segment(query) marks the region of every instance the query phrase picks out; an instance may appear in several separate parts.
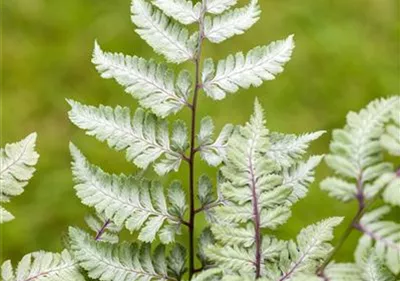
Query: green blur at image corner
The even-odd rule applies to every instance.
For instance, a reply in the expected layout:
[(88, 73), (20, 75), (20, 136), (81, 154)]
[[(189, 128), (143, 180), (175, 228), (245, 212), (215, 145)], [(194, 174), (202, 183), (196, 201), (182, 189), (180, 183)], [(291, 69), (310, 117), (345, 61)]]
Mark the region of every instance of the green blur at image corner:
[[(22, 195), (14, 198), (7, 206), (17, 219), (1, 225), (0, 262), (10, 258), (14, 263), (25, 254), (41, 249), (47, 251), (61, 251), (69, 225), (85, 227), (84, 216), (93, 211), (81, 204), (74, 191), (70, 166), (69, 141), (75, 143), (90, 160), (108, 172), (136, 173), (136, 166), (126, 161), (123, 152), (115, 152), (77, 128), (67, 118), (69, 107), (65, 99), (69, 98), (91, 105), (105, 104), (113, 106), (118, 104), (136, 108), (138, 103), (114, 81), (102, 79), (91, 63), (91, 55), (96, 38), (105, 50), (163, 61), (134, 31), (134, 25), (130, 22), (129, 0), (70, 0), (66, 1), (44, 0), (4, 0), (1, 9), (2, 28), (1, 59), (2, 70), (1, 91), (1, 145), (19, 140), (35, 130), (38, 134), (37, 149), (40, 157), (35, 174)], [(310, 154), (327, 154), (332, 129), (344, 126), (346, 113), (351, 110), (358, 111), (372, 99), (400, 93), (400, 38), (399, 3), (394, 0), (317, 1), (313, 0), (260, 0), (262, 14), (255, 26), (243, 35), (234, 37), (219, 45), (205, 44), (204, 57), (211, 57), (217, 60), (239, 51), (247, 51), (254, 47), (295, 34), (296, 47), (291, 60), (285, 67), (285, 71), (274, 80), (266, 82), (260, 87), (241, 90), (222, 101), (214, 101), (202, 94), (198, 102), (199, 118), (209, 115), (215, 120), (217, 132), (225, 123), (242, 124), (249, 119), (256, 96), (265, 109), (269, 129), (289, 133), (298, 133), (326, 130), (326, 134), (311, 145)], [(335, 201), (319, 189), (319, 181), (330, 173), (324, 163), (317, 168), (316, 179), (306, 198), (295, 204), (292, 218), (277, 231), (281, 238), (292, 238), (305, 226), (330, 216), (345, 216), (346, 222), (335, 232), (337, 237), (351, 217), (357, 206)], [(359, 234), (353, 233), (338, 255), (337, 260), (350, 261)], [(183, 166), (179, 171), (161, 179), (165, 186), (176, 178), (186, 185), (188, 170)], [(198, 156), (196, 176), (206, 173), (215, 180), (217, 170), (207, 167)], [(173, 118), (189, 119), (189, 113), (184, 110)], [(124, 232), (122, 237), (132, 241), (136, 238)], [(189, 62), (179, 66), (193, 70)], [(146, 175), (156, 176), (150, 168)], [(197, 233), (201, 231), (200, 222)], [(239, 1), (242, 6), (246, 1)]]

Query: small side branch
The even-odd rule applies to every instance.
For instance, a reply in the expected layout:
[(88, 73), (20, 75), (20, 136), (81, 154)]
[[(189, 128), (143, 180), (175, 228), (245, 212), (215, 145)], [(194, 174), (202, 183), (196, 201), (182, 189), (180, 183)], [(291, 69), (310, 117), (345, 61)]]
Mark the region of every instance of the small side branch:
[(357, 193), (356, 198), (358, 202), (358, 208), (357, 212), (344, 232), (339, 240), (338, 244), (334, 248), (324, 262), (318, 269), (316, 273), (319, 277), (324, 278), (324, 271), (327, 266), (343, 245), (357, 225), (362, 217), (366, 210), (365, 197), (363, 190), (363, 182), (361, 176), (357, 179)]
[(204, 205), (201, 207), (195, 210), (195, 212), (196, 214), (213, 208), (218, 206), (223, 202), (220, 200), (216, 200), (218, 201), (215, 201), (211, 203)]
[(97, 233), (95, 237), (96, 242), (97, 241), (100, 240), (102, 235), (103, 235), (106, 230), (108, 226), (111, 222), (111, 220), (109, 219), (107, 219), (101, 228)]

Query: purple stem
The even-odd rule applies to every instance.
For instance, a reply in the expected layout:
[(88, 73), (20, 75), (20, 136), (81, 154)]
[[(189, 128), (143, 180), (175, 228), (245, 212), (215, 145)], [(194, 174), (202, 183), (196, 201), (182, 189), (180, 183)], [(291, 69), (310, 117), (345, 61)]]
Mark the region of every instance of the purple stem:
[(107, 227), (111, 222), (109, 219), (107, 219), (100, 230), (97, 233), (95, 237), (95, 240), (98, 241), (104, 233), (105, 232)]

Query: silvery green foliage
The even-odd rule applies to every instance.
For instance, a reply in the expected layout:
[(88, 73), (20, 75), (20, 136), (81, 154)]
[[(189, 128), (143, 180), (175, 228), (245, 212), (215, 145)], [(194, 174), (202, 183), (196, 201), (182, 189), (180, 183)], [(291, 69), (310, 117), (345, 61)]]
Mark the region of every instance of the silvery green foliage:
[(132, 16), (131, 18), (133, 23), (137, 26), (136, 32), (158, 53), (164, 55), (170, 62), (181, 63), (194, 57), (195, 49), (195, 42), (197, 39), (196, 33), (190, 36), (188, 29), (166, 16), (162, 11), (155, 8), (145, 0), (133, 0), (131, 8)]
[[(214, 208), (216, 218), (211, 227), (216, 243), (207, 247), (205, 252), (207, 257), (223, 270), (225, 276), (220, 280), (237, 280), (227, 278), (236, 278), (240, 280), (254, 280), (254, 277), (263, 277), (267, 280), (287, 280), (307, 274), (313, 275), (321, 262), (329, 253), (332, 248), (328, 243), (333, 237), (333, 228), (341, 222), (341, 218), (331, 218), (307, 227), (300, 232), (296, 241), (282, 241), (270, 235), (261, 234), (263, 229), (275, 229), (286, 222), (291, 215), (290, 206), (307, 192), (306, 186), (312, 181), (310, 173), (320, 161), (322, 157), (312, 157), (305, 163), (298, 161), (292, 168), (295, 172), (291, 172), (269, 157), (268, 150), (274, 145), (271, 141), (271, 134), (265, 126), (266, 122), (260, 105), (256, 100), (254, 113), (247, 124), (237, 128), (228, 142), (227, 149), (227, 158), (221, 169), (224, 180), (221, 186), (222, 204)], [(296, 150), (304, 145), (300, 142)], [(208, 278), (206, 272), (204, 276), (196, 278)], [(299, 185), (303, 190), (298, 193)], [(218, 271), (213, 276), (218, 278)]]
[(246, 89), (252, 86), (260, 86), (264, 80), (273, 80), (276, 75), (283, 71), (283, 65), (290, 60), (294, 45), (293, 37), (291, 34), (287, 39), (274, 42), (267, 46), (257, 47), (251, 50), (245, 55), (241, 52), (229, 56), (225, 59), (218, 62), (216, 70), (212, 59), (205, 60), (202, 76), (203, 89), (207, 95), (216, 100), (220, 100), (226, 97), (226, 93), (236, 93), (241, 87)]
[[(91, 278), (102, 280), (181, 280), (186, 269), (186, 254), (184, 248), (174, 242), (175, 234), (179, 234), (181, 225), (192, 227), (186, 219), (188, 209), (191, 215), (204, 212), (211, 227), (205, 227), (198, 239), (197, 255), (204, 269), (214, 268), (201, 273), (193, 280), (255, 280), (290, 280), (295, 281), (318, 280), (314, 271), (330, 251), (333, 228), (341, 222), (340, 218), (330, 218), (303, 229), (295, 241), (282, 241), (270, 234), (263, 234), (262, 230), (274, 230), (287, 221), (291, 214), (291, 206), (306, 195), (310, 184), (314, 181), (314, 171), (323, 156), (305, 156), (310, 143), (325, 133), (321, 131), (299, 135), (273, 133), (266, 128), (262, 109), (259, 103), (255, 102), (255, 113), (245, 126), (226, 125), (214, 136), (214, 123), (210, 116), (201, 119), (198, 133), (193, 130), (189, 136), (186, 123), (178, 119), (169, 127), (165, 118), (186, 108), (195, 113), (195, 98), (199, 91), (216, 100), (223, 99), (226, 95), (251, 86), (258, 86), (282, 72), (284, 64), (289, 61), (294, 47), (293, 36), (251, 50), (246, 54), (239, 52), (220, 61), (215, 66), (211, 58), (200, 62), (201, 42), (205, 39), (215, 44), (243, 33), (257, 22), (261, 13), (258, 0), (253, 0), (241, 7), (235, 9), (236, 0), (206, 0), (196, 3), (185, 0), (132, 0), (132, 21), (136, 26), (136, 32), (158, 53), (164, 56), (167, 61), (179, 64), (189, 60), (196, 63), (195, 80), (187, 70), (177, 73), (165, 64), (138, 57), (104, 52), (96, 42), (92, 61), (103, 78), (113, 78), (138, 101), (141, 107), (132, 115), (126, 107), (88, 106), (71, 100), (69, 116), (73, 123), (112, 148), (126, 151), (127, 159), (143, 170), (152, 164), (159, 176), (179, 169), (182, 163), (187, 162), (192, 168), (195, 153), (199, 153), (202, 159), (210, 166), (222, 166), (215, 182), (205, 175), (193, 180), (197, 181), (195, 193), (200, 204), (199, 208), (187, 206), (185, 193), (180, 183), (173, 180), (166, 192), (159, 181), (150, 181), (138, 176), (112, 175), (89, 163), (80, 151), (72, 145), (73, 171), (78, 196), (84, 204), (95, 208), (100, 217), (88, 219), (89, 226), (96, 233), (93, 237), (75, 228), (70, 228), (71, 248), (78, 262)], [(132, 232), (137, 232), (141, 244), (117, 243), (119, 229), (123, 226)], [(157, 236), (163, 244), (171, 243), (168, 258), (162, 245), (152, 251), (149, 242), (155, 243)], [(198, 31), (193, 32), (189, 24), (198, 24)]]
[(71, 255), (67, 250), (63, 250), (60, 254), (56, 253), (43, 252), (43, 251), (33, 253), (25, 255), (19, 263), (16, 269), (13, 268), (10, 260), (4, 262), (1, 268), (1, 276), (3, 281), (58, 281), (72, 280), (77, 281), (85, 281), (84, 277), (80, 274), (78, 266)]
[[(360, 280), (364, 281), (375, 280), (395, 280), (394, 276), (400, 272), (400, 223), (389, 220), (383, 220), (384, 216), (390, 213), (389, 205), (400, 206), (400, 170), (395, 171), (392, 164), (386, 161), (384, 155), (386, 149), (392, 156), (397, 156), (395, 143), (400, 141), (400, 134), (392, 134), (396, 124), (400, 106), (400, 96), (394, 96), (373, 101), (358, 113), (350, 112), (347, 117), (347, 125), (342, 129), (333, 130), (333, 139), (330, 146), (331, 153), (326, 158), (326, 162), (337, 174), (333, 177), (329, 177), (322, 181), (321, 188), (327, 191), (329, 195), (344, 202), (357, 200), (359, 204), (359, 210), (352, 225), (363, 234), (359, 241), (356, 251), (356, 259), (357, 267), (344, 264), (332, 264), (327, 267), (324, 274), (332, 280)], [(383, 206), (371, 210), (371, 205), (379, 198), (383, 199)]]
[[(23, 192), (25, 187), (35, 171), (34, 167), (38, 161), (39, 155), (35, 150), (36, 138), (36, 133), (32, 133), (22, 140), (18, 142), (10, 144), (6, 144), (5, 147), (0, 149), (0, 189), (1, 187), (0, 203), (5, 203), (9, 202), (11, 197), (19, 195)], [(13, 215), (0, 205), (0, 223), (7, 222), (15, 218)]]
[(357, 186), (361, 184), (371, 183), (378, 179), (382, 174), (393, 171), (392, 164), (384, 161), (383, 156), (384, 151), (380, 143), (380, 138), (383, 132), (385, 123), (389, 120), (392, 111), (397, 107), (400, 100), (398, 96), (389, 98), (376, 100), (371, 102), (366, 108), (361, 110), (359, 113), (351, 112), (347, 115), (347, 125), (342, 129), (337, 129), (333, 131), (333, 139), (330, 145), (331, 153), (325, 157), (326, 162), (330, 168), (334, 170), (337, 176), (327, 178), (321, 183), (321, 187), (334, 197), (343, 201), (355, 199), (358, 191)]
[(89, 277), (96, 279), (107, 281), (146, 280), (180, 280), (186, 269), (185, 267), (186, 251), (177, 243), (166, 257), (165, 246), (159, 245), (152, 253), (150, 244), (146, 243), (139, 246), (138, 244), (130, 244), (125, 242), (117, 245), (103, 242), (97, 242), (81, 230), (74, 228), (70, 228), (69, 233), (71, 240), (71, 247), (81, 266), (89, 272)]
[[(171, 141), (169, 136), (168, 125), (166, 121), (158, 118), (153, 114), (144, 111), (140, 108), (136, 110), (134, 116), (131, 116), (129, 108), (118, 106), (114, 108), (101, 105), (98, 107), (83, 105), (77, 102), (69, 100), (71, 107), (69, 114), (71, 121), (80, 128), (87, 130), (87, 135), (92, 135), (101, 141), (107, 141), (108, 145), (117, 150), (126, 149), (126, 157), (128, 161), (132, 161), (140, 168), (144, 169), (164, 155), (166, 156), (154, 165), (156, 172), (161, 175), (179, 168), (182, 158), (181, 154), (187, 147), (187, 140), (186, 129), (178, 126), (172, 133), (173, 135)], [(174, 145), (178, 146), (174, 149)]]
[(174, 72), (164, 64), (158, 64), (152, 60), (148, 61), (142, 58), (134, 56), (125, 56), (122, 54), (115, 54), (103, 52), (100, 48), (96, 41), (92, 61), (103, 78), (113, 78), (124, 87), (126, 92), (138, 99), (141, 106), (150, 109), (157, 115), (161, 117), (165, 117), (170, 114), (178, 112), (187, 104), (192, 83), (191, 78), (187, 71), (182, 71), (175, 82)]
[(204, 36), (209, 40), (214, 43), (219, 43), (235, 35), (238, 35), (243, 33), (258, 21), (261, 12), (257, 0), (252, 0), (248, 5), (242, 8), (231, 10), (218, 16), (212, 17), (208, 16), (205, 18), (204, 29)]
[(111, 175), (106, 173), (99, 168), (89, 163), (82, 154), (75, 146), (71, 144), (71, 153), (73, 157), (73, 173), (76, 184), (75, 188), (78, 196), (84, 204), (95, 208), (97, 212), (103, 213), (109, 218), (118, 226), (124, 225), (129, 231), (140, 230), (138, 239), (145, 242), (149, 242), (153, 241), (158, 233), (160, 238), (163, 243), (169, 243), (173, 241), (175, 234), (180, 232), (181, 219), (184, 215), (186, 209), (185, 196), (180, 183), (173, 183), (169, 189), (170, 203), (168, 207), (162, 185), (156, 181), (150, 182), (146, 180), (141, 180), (133, 176), (117, 175)]

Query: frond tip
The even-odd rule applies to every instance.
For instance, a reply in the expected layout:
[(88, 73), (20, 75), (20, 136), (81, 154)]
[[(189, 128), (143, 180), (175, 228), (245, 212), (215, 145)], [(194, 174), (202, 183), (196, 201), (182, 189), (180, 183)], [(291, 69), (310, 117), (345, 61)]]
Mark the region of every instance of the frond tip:
[(236, 53), (235, 56), (230, 55), (225, 59), (218, 62), (217, 69), (215, 70), (213, 61), (210, 59), (205, 60), (202, 78), (203, 88), (207, 95), (216, 100), (220, 100), (226, 97), (226, 93), (232, 93), (237, 92), (241, 87), (246, 89), (252, 86), (260, 86), (265, 80), (273, 80), (275, 76), (283, 71), (283, 65), (289, 61), (294, 47), (293, 34), (288, 37), (289, 38), (271, 43), (267, 46), (257, 47), (251, 50), (245, 55), (242, 53)]
[[(1, 189), (0, 203), (9, 202), (10, 197), (19, 195), (23, 192), (25, 187), (35, 171), (34, 167), (38, 161), (39, 155), (35, 150), (36, 137), (37, 137), (36, 133), (32, 133), (22, 140), (18, 142), (10, 144), (6, 144), (5, 147), (0, 149), (0, 191)], [(6, 222), (11, 220), (15, 217), (1, 206), (0, 207), (0, 223)]]
[(163, 55), (171, 62), (180, 63), (193, 58), (194, 54), (194, 46), (190, 45), (189, 31), (178, 23), (170, 19), (159, 10), (155, 8), (149, 3), (144, 0), (133, 0), (131, 8), (132, 16), (131, 18), (133, 23), (138, 27), (136, 31), (154, 50), (154, 51)]
[(204, 24), (204, 34), (207, 39), (214, 43), (219, 43), (235, 35), (239, 35), (244, 33), (248, 29), (254, 25), (258, 20), (261, 12), (257, 0), (252, 0), (249, 5), (242, 8), (238, 8), (227, 12), (219, 16), (212, 17), (206, 17)]

